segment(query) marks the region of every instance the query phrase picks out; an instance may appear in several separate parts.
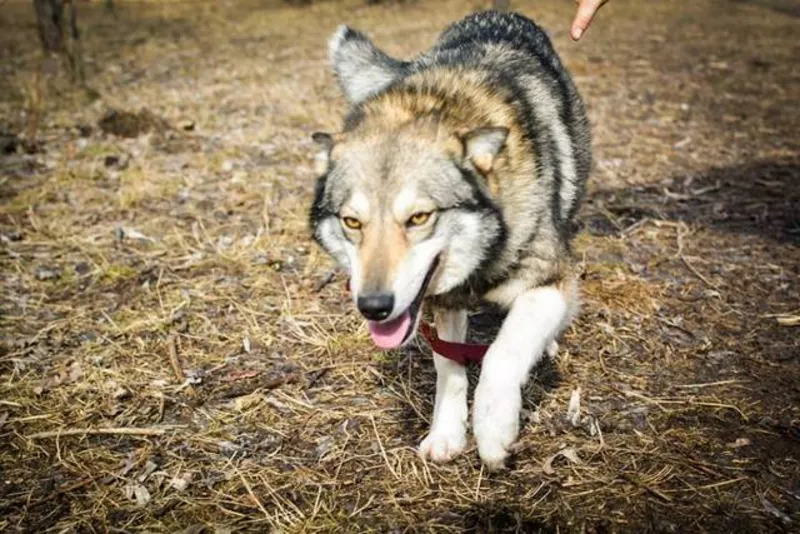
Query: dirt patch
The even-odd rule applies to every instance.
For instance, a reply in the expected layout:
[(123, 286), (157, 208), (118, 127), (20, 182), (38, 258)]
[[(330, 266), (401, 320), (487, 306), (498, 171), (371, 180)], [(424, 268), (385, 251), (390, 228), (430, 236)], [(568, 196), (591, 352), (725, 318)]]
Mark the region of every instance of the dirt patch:
[(125, 138), (134, 138), (149, 132), (156, 132), (161, 133), (171, 128), (167, 121), (146, 109), (142, 109), (137, 113), (127, 111), (111, 110), (99, 120), (98, 125), (103, 132)]

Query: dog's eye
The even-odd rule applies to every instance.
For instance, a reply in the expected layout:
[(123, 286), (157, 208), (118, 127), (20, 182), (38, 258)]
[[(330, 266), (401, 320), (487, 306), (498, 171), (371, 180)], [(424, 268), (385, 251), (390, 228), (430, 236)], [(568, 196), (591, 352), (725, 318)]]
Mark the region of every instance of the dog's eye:
[(420, 226), (424, 224), (429, 220), (431, 216), (431, 212), (419, 212), (414, 214), (409, 218), (407, 222), (407, 226)]
[(362, 224), (359, 220), (352, 217), (343, 217), (342, 219), (343, 223), (346, 227), (350, 229), (357, 230), (361, 229)]

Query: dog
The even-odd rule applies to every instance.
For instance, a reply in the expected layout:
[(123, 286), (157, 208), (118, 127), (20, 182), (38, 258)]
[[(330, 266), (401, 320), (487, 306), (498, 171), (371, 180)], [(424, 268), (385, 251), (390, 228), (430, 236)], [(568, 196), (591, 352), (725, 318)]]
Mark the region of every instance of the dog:
[[(423, 306), (430, 306), (440, 339), (463, 343), (467, 334), (467, 310), (482, 303), (496, 304), (509, 312), (485, 357), (474, 396), (472, 422), (479, 456), (488, 470), (502, 469), (519, 432), (521, 390), (531, 370), (569, 324), (578, 309), (577, 277), (570, 244), (577, 230), (575, 219), (591, 168), (590, 130), (583, 102), (544, 31), (521, 14), (488, 11), (472, 14), (448, 27), (430, 50), (409, 61), (396, 60), (377, 48), (363, 33), (341, 25), (329, 41), (329, 55), (335, 76), (350, 106), (341, 132), (313, 134), (319, 150), (315, 157), (319, 175), (310, 212), (310, 229), (316, 242), (349, 272), (349, 286), (355, 306), (366, 319), (373, 342), (382, 349), (399, 348), (415, 337)], [(465, 367), (434, 353), (437, 374), (435, 404), (430, 431), (418, 447), (421, 457), (445, 463), (463, 451), (467, 443), (468, 381)]]

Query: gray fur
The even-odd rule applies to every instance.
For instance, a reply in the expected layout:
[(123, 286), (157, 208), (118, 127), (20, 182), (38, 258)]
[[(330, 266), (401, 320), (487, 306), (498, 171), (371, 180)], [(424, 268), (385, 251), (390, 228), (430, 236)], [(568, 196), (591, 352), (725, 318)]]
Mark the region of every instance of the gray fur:
[[(391, 58), (377, 48), (363, 34), (342, 25), (329, 42), (330, 57), (339, 83), (353, 107), (344, 128), (357, 135), (369, 104), (393, 93), (435, 91), (453, 92), (443, 96), (458, 99), (457, 88), (432, 88), (418, 84), (419, 75), (440, 70), (453, 70), (476, 78), (492, 89), (515, 116), (531, 157), (515, 170), (531, 177), (522, 187), (510, 186), (493, 194), (476, 173), (458, 173), (427, 146), (418, 144), (419, 131), (404, 137), (404, 132), (392, 133), (378, 143), (363, 139), (361, 152), (352, 150), (339, 161), (331, 161), (327, 173), (320, 179), (311, 213), (311, 227), (318, 242), (331, 251), (330, 237), (319, 234), (321, 220), (336, 216), (351, 192), (360, 187), (368, 190), (377, 188), (388, 198), (412, 178), (443, 213), (440, 226), (449, 219), (458, 226), (458, 212), (478, 213), (483, 221), (482, 235), (471, 244), (473, 254), (481, 259), (478, 267), (459, 286), (434, 297), (435, 304), (458, 308), (484, 298), (508, 305), (504, 287), (523, 279), (527, 288), (561, 280), (570, 261), (570, 242), (575, 230), (574, 220), (591, 167), (590, 134), (584, 107), (575, 87), (554, 51), (546, 34), (529, 19), (514, 13), (483, 12), (469, 16), (446, 29), (431, 50), (408, 62)], [(421, 120), (435, 123), (435, 113)]]

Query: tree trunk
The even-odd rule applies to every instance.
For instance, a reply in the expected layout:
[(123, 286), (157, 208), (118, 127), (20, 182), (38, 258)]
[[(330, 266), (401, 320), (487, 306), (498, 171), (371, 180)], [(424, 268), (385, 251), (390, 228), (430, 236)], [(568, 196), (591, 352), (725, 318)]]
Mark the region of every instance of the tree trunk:
[(74, 80), (79, 82), (83, 86), (85, 86), (85, 76), (80, 35), (77, 24), (77, 12), (74, 0), (69, 1), (70, 9), (70, 46), (67, 52), (71, 72)]
[(60, 53), (64, 50), (63, 33), (63, 4), (61, 0), (33, 0), (41, 43), (46, 54)]

